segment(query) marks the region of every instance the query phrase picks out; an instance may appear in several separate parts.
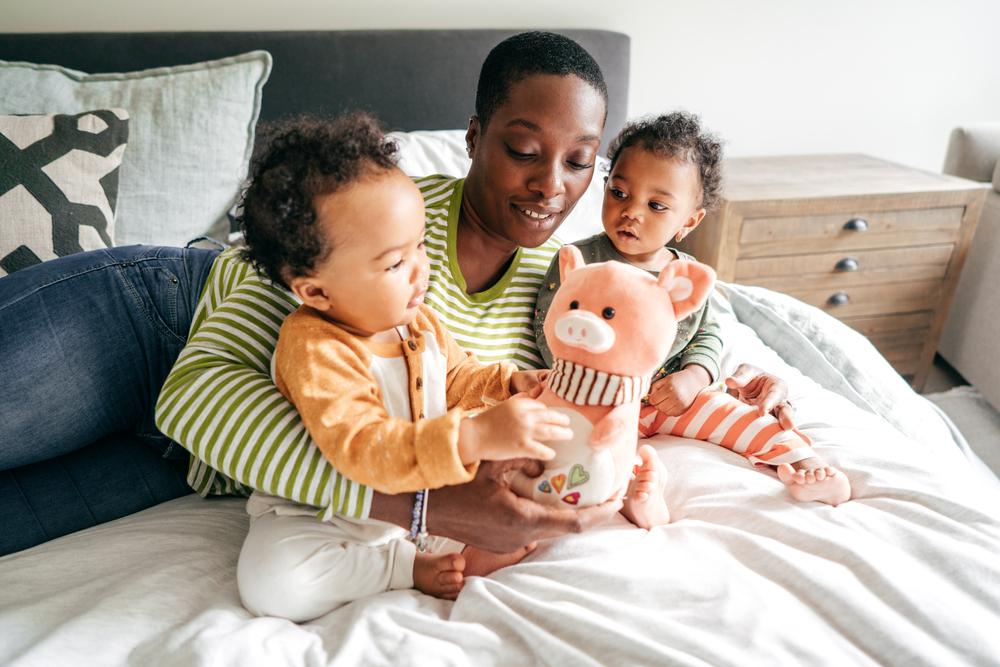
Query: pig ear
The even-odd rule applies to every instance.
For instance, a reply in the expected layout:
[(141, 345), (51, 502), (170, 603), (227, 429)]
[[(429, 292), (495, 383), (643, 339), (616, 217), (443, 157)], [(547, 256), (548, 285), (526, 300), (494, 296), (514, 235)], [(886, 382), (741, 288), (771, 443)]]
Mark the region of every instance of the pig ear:
[(560, 249), (559, 254), (560, 282), (565, 282), (567, 275), (571, 272), (584, 266), (585, 263), (581, 251), (575, 245), (567, 244)]
[(673, 260), (661, 272), (658, 279), (658, 284), (667, 291), (674, 308), (675, 317), (680, 320), (700, 308), (707, 298), (714, 284), (716, 276), (712, 268), (698, 262), (686, 260)]

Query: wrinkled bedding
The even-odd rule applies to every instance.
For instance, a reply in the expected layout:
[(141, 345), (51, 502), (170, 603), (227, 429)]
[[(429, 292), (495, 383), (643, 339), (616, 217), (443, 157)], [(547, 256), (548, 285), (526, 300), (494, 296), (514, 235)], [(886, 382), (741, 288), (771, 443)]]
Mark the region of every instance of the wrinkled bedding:
[(191, 496), (0, 559), (0, 663), (11, 665), (102, 664), (171, 665), (401, 665), (622, 664), (730, 665), (783, 664), (836, 665), (986, 665), (1000, 661), (1000, 485), (926, 400), (910, 392), (868, 343), (818, 311), (771, 292), (729, 286), (734, 315), (723, 316), (727, 371), (748, 360), (788, 379), (800, 429), (811, 435), (818, 450), (851, 477), (855, 499), (837, 508), (793, 502), (774, 475), (717, 446), (663, 435), (652, 440), (671, 474), (666, 493), (674, 522), (652, 531), (637, 530), (621, 518), (599, 529), (542, 544), (526, 561), (484, 578), (471, 578), (456, 603), (441, 601), (410, 591), (396, 591), (364, 599), (305, 625), (251, 616), (238, 604), (235, 564), (248, 521), (239, 499), (204, 500)]

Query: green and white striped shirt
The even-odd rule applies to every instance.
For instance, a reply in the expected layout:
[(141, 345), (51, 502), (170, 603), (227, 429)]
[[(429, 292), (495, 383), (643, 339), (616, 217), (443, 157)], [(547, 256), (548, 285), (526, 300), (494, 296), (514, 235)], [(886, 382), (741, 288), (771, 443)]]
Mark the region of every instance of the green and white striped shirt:
[[(367, 518), (373, 492), (343, 477), (332, 468), (308, 435), (295, 409), (275, 387), (269, 370), (281, 323), (298, 305), (292, 294), (261, 277), (233, 250), (226, 250), (215, 261), (197, 309), (187, 343), (165, 383), (157, 403), (157, 424), (161, 431), (193, 453), (188, 481), (200, 495), (247, 494), (253, 489), (321, 509), (323, 518), (335, 514), (356, 518)], [(415, 179), (426, 201), (426, 245), (431, 267), (430, 286), (425, 298), (458, 342), (485, 363), (508, 360), (523, 368), (542, 367), (532, 328), (536, 294), (559, 242), (552, 240), (536, 249), (519, 249), (504, 276), (486, 292), (468, 295), (457, 262), (455, 243), (464, 180), (442, 175)]]

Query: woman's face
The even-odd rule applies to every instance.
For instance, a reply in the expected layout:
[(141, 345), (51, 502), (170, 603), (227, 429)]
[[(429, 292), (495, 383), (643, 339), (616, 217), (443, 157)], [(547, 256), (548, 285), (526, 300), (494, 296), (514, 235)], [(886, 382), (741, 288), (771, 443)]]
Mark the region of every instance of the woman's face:
[(506, 102), (491, 115), (485, 130), (474, 117), (466, 135), (473, 161), (465, 184), (465, 197), (481, 223), (494, 233), (519, 246), (537, 247), (546, 241), (571, 211), (591, 181), (606, 113), (605, 104), (600, 94), (589, 84), (576, 76), (540, 75), (530, 76), (512, 85)]

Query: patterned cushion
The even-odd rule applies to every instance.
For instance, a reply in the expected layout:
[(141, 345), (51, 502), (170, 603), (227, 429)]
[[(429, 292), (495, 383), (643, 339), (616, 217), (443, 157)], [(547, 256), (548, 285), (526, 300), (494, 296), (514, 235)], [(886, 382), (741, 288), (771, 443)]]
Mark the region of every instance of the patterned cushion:
[(0, 115), (0, 276), (55, 257), (113, 245), (115, 212), (118, 193), (118, 176), (128, 137), (128, 113), (121, 109), (91, 111), (70, 115)]

